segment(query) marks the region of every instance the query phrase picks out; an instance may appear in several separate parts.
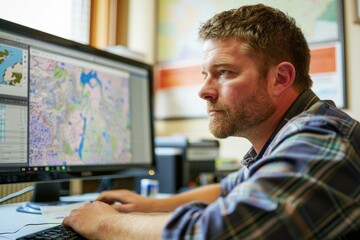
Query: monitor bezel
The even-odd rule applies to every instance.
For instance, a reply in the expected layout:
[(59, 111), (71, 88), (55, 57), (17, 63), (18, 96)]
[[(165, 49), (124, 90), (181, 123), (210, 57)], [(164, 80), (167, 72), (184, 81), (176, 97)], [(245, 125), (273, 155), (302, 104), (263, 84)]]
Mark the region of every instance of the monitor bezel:
[(29, 166), (13, 166), (9, 167), (3, 166), (0, 169), (0, 184), (6, 184), (26, 182), (41, 182), (62, 181), (81, 178), (86, 179), (106, 177), (127, 176), (132, 176), (142, 175), (149, 170), (155, 168), (155, 158), (153, 108), (153, 66), (147, 63), (126, 57), (118, 55), (87, 45), (63, 38), (12, 22), (0, 18), (0, 30), (12, 34), (16, 34), (20, 36), (54, 45), (103, 58), (119, 62), (144, 69), (148, 73), (149, 79), (148, 87), (149, 104), (150, 108), (149, 111), (150, 119), (149, 117), (150, 139), (150, 145), (151, 154), (149, 163), (140, 163), (108, 165), (72, 165), (66, 166), (66, 170), (55, 169), (44, 171), (39, 170), (40, 166), (36, 169), (32, 168), (22, 172), (20, 168), (25, 168)]

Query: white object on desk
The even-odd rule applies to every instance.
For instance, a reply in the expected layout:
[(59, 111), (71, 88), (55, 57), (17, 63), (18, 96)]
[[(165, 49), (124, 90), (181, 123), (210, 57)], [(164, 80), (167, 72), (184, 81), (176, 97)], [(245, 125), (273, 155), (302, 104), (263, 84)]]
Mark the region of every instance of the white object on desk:
[(64, 218), (70, 214), (71, 210), (79, 208), (83, 206), (83, 205), (88, 202), (79, 202), (75, 203), (69, 204), (54, 206), (44, 206), (40, 207), (42, 215), (47, 222), (57, 223), (61, 224)]
[[(64, 211), (71, 211), (71, 209), (77, 208), (84, 204), (84, 200), (86, 202), (95, 200), (99, 193), (91, 193), (77, 196), (61, 197), (61, 200), (66, 201), (78, 201), (79, 203), (69, 205), (57, 206), (53, 207), (55, 208), (47, 207), (45, 209), (47, 214), (32, 214), (15, 211), (18, 207), (23, 205), (24, 203), (9, 204), (0, 206), (0, 239), (15, 239), (25, 235), (49, 228), (53, 226), (61, 224), (62, 221), (61, 216), (64, 218), (65, 214), (58, 211), (62, 208), (65, 208)], [(2, 234), (7, 233), (9, 234)]]
[[(20, 212), (15, 211), (17, 208), (23, 204), (9, 204), (0, 206), (0, 216), (1, 214), (0, 223), (0, 230), (1, 236), (5, 239), (15, 239), (24, 235), (54, 226), (60, 224), (58, 223), (51, 224), (45, 219), (43, 215), (37, 214), (32, 214)], [(3, 233), (10, 233), (8, 234), (1, 234)], [(44, 224), (48, 222), (49, 224)]]

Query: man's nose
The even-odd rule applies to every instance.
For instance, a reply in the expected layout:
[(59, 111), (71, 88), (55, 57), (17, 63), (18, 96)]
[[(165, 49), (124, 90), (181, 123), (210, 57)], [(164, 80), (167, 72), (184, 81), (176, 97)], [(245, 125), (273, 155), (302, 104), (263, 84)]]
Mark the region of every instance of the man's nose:
[(208, 77), (203, 83), (203, 84), (199, 90), (198, 94), (200, 98), (201, 98), (208, 101), (214, 101), (217, 99), (218, 95), (218, 93), (215, 81), (210, 77)]

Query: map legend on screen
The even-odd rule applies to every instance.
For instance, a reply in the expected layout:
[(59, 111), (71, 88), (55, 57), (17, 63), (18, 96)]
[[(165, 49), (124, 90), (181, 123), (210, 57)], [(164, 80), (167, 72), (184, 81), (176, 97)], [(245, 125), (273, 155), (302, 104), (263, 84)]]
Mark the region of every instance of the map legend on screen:
[(22, 102), (25, 105), (20, 105), (16, 102), (11, 103), (7, 102), (5, 105), (1, 100), (0, 103), (0, 153), (1, 151), (0, 160), (0, 164), (13, 163), (27, 163), (27, 146), (28, 116), (28, 112), (27, 103)]

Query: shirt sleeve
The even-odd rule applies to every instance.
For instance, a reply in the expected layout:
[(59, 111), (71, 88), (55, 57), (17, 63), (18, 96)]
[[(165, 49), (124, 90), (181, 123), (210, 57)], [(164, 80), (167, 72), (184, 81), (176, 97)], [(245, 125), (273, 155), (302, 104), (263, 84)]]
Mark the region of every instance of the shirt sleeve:
[[(228, 239), (232, 238), (271, 239), (332, 239), (339, 234), (360, 228), (360, 204), (358, 199), (360, 192), (360, 178), (359, 157), (353, 147), (348, 141), (332, 131), (323, 131), (313, 127), (302, 130), (296, 133), (288, 131), (287, 137), (278, 139), (270, 151), (246, 170), (239, 171), (237, 175), (231, 174), (221, 184), (223, 195), (210, 205), (196, 202), (185, 205), (177, 209), (163, 231), (163, 239)], [(243, 172), (248, 171), (246, 179)]]
[[(218, 208), (218, 204), (213, 204), (209, 205), (199, 202), (192, 202), (192, 203), (179, 207), (174, 213), (171, 219), (168, 223), (163, 233), (163, 239), (211, 239), (215, 237), (219, 233), (219, 229), (223, 229), (225, 227), (221, 219), (217, 218), (221, 213)], [(244, 168), (243, 168), (238, 171), (231, 173), (226, 178), (221, 181), (221, 185), (222, 197), (216, 202), (222, 202), (219, 200), (224, 198), (233, 187), (233, 186), (237, 184), (242, 175)], [(203, 227), (204, 220), (207, 221), (207, 225), (211, 224), (215, 226)], [(199, 223), (201, 223), (201, 227), (200, 228)], [(207, 230), (204, 232), (205, 228)]]

